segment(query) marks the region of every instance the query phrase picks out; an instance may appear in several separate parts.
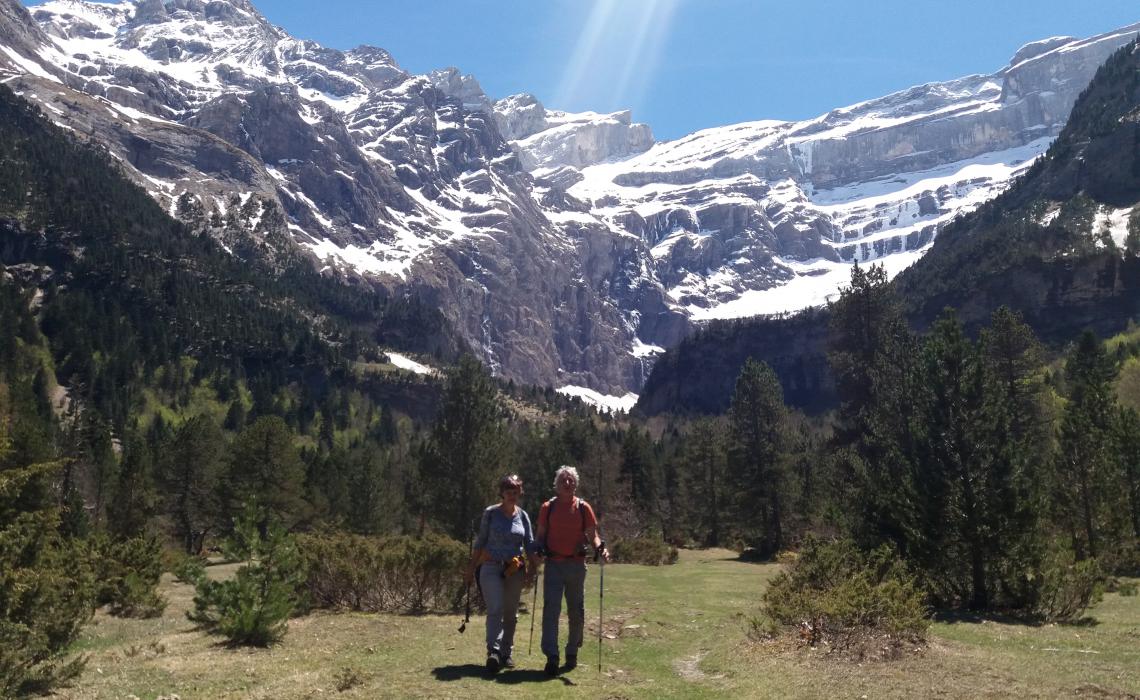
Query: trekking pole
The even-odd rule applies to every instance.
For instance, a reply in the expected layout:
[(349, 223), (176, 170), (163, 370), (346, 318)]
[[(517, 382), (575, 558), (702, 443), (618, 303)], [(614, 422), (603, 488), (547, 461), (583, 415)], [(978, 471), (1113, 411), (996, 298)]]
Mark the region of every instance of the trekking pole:
[(538, 567), (536, 566), (534, 581), (533, 585), (534, 589), (532, 606), (530, 611), (531, 617), (530, 638), (528, 646), (528, 656), (532, 654), (535, 620), (535, 613), (537, 609), (537, 597), (538, 575)]
[[(605, 557), (602, 555), (600, 565), (599, 588), (599, 614), (598, 637), (598, 673), (601, 674), (602, 664), (602, 636), (604, 613), (604, 579)], [(605, 540), (603, 539), (600, 547), (595, 553), (595, 561), (597, 561), (600, 553), (605, 550)]]
[[(470, 621), (471, 605), (470, 597), (471, 581), (467, 579), (466, 584), (466, 592), (465, 615), (463, 621), (458, 629), (459, 634), (464, 634), (468, 622)], [(469, 568), (474, 551), (474, 537), (471, 531), (471, 524), (469, 524), (469, 556), (467, 565)]]
[(467, 601), (464, 607), (462, 624), (459, 624), (459, 634), (466, 632), (467, 626), (467, 622), (471, 622), (471, 583), (470, 579), (467, 583)]
[[(602, 637), (604, 613), (604, 579), (605, 557), (601, 556), (599, 579), (599, 613), (598, 636), (598, 674), (602, 674)], [(605, 540), (601, 539), (600, 516), (596, 514), (596, 535), (601, 543), (600, 549), (595, 550), (595, 562), (599, 556), (605, 549)], [(599, 514), (601, 510), (603, 494), (602, 489), (602, 471), (600, 462), (598, 468), (598, 492)]]

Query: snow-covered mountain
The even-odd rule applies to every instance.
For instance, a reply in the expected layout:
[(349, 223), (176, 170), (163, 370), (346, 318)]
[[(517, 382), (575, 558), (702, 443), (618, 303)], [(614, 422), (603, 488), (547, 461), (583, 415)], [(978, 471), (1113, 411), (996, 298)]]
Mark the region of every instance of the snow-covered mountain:
[(263, 18), (247, 0), (149, 0), (104, 4), (58, 0), (26, 10), (14, 0), (0, 0), (0, 80), (40, 105), (57, 124), (105, 144), (131, 174), (177, 216), (201, 212), (225, 221), (222, 241), (239, 255), (284, 241), (308, 251), (329, 274), (366, 275), (395, 293), (415, 294), (437, 305), (491, 368), (524, 382), (585, 387), (618, 397), (639, 387), (655, 354), (683, 337), (697, 320), (785, 311), (820, 303), (847, 278), (850, 261), (881, 260), (898, 271), (922, 254), (941, 224), (999, 192), (1057, 135), (1075, 98), (1110, 52), (1134, 36), (1140, 25), (1086, 40), (1052, 39), (1026, 46), (1000, 72), (915, 88), (801, 122), (757, 122), (721, 127), (662, 144), (627, 112), (572, 114), (550, 110), (529, 94), (492, 99), (474, 78), (452, 69), (412, 76), (384, 50), (368, 46), (342, 52), (292, 37)]

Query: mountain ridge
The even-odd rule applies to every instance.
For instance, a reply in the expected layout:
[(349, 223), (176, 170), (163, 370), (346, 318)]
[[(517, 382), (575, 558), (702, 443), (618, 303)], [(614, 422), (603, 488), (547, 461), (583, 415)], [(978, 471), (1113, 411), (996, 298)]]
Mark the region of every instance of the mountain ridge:
[[(780, 162), (756, 165), (762, 155), (714, 159), (707, 172), (713, 181), (669, 182), (672, 177), (640, 166), (718, 135), (704, 133), (664, 144), (627, 112), (575, 115), (548, 110), (532, 95), (490, 99), (474, 78), (450, 68), (423, 76), (408, 75), (385, 50), (362, 46), (344, 52), (292, 37), (266, 20), (249, 2), (152, 1), (95, 6), (78, 0), (54, 0), (28, 13), (12, 0), (1, 0), (0, 45), (15, 44), (13, 25), (32, 16), (38, 24), (23, 34), (50, 37), (17, 60), (0, 52), (10, 77), (62, 125), (105, 143), (173, 214), (187, 195), (208, 212), (228, 217), (226, 202), (254, 200), (246, 228), (226, 243), (232, 250), (242, 247), (237, 237), (260, 242), (282, 239), (315, 257), (329, 275), (372, 277), (396, 295), (413, 295), (438, 306), (487, 365), (506, 378), (555, 386), (584, 386), (617, 395), (639, 389), (660, 349), (676, 345), (696, 324), (713, 318), (773, 313), (821, 303), (836, 289), (850, 260), (888, 259), (901, 270), (927, 248), (941, 225), (1002, 189), (1009, 179), (1045, 150), (1055, 120), (1042, 133), (1020, 131), (987, 141), (1009, 147), (970, 156), (980, 161), (947, 161), (936, 149), (911, 148), (910, 163), (940, 163), (933, 170), (909, 170), (902, 189), (884, 180), (855, 183), (830, 157), (905, 136), (906, 120), (865, 130), (867, 116), (883, 99), (904, 110), (920, 93), (935, 101), (950, 99), (929, 85), (840, 109), (795, 127), (752, 123), (749, 139), (797, 127), (799, 136), (816, 139), (810, 149), (785, 147)], [(1065, 102), (1069, 88), (1043, 99), (1031, 68), (1052, 54), (1072, 48), (1062, 62), (1076, 83), (1111, 35), (1021, 50), (1017, 85), (986, 86), (980, 78), (961, 79), (997, 101), (1027, 91), (1048, 104)], [(818, 173), (819, 183), (765, 179), (797, 172)], [(269, 232), (264, 222), (282, 220), (281, 231)], [(60, 100), (59, 84), (75, 92)], [(739, 140), (720, 145), (738, 152)]]
[[(1004, 304), (1020, 314), (1042, 340), (1056, 350), (1087, 329), (1104, 336), (1122, 331), (1140, 315), (1140, 46), (1135, 40), (1114, 52), (1076, 102), (1071, 118), (1046, 154), (1005, 192), (947, 226), (926, 256), (895, 278), (893, 285), (912, 325), (923, 330), (947, 307), (952, 307), (968, 330), (975, 331), (987, 323), (993, 310)], [(691, 338), (660, 359), (637, 406), (644, 412), (717, 412), (728, 406), (732, 379), (749, 356), (767, 361), (781, 374), (789, 400), (813, 410), (826, 410), (831, 387), (826, 356), (827, 312), (823, 311), (787, 319), (714, 326)], [(686, 389), (689, 383), (716, 389), (701, 393)], [(812, 391), (799, 391), (807, 382)]]

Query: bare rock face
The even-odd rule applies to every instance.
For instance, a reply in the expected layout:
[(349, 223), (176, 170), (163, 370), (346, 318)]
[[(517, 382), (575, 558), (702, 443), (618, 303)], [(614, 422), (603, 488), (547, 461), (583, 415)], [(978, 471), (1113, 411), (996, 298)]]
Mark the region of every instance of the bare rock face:
[[(385, 50), (366, 46), (343, 52), (291, 37), (262, 17), (248, 0), (139, 0), (108, 4), (54, 0), (27, 11), (15, 0), (0, 0), (0, 44), (21, 58), (0, 51), (0, 75), (60, 125), (105, 146), (153, 196), (177, 214), (189, 204), (242, 225), (249, 240), (288, 240), (330, 275), (365, 276), (397, 293), (415, 294), (436, 305), (488, 365), (502, 376), (539, 384), (580, 385), (616, 395), (640, 388), (656, 355), (706, 319), (780, 312), (822, 302), (845, 279), (850, 261), (913, 259), (929, 246), (941, 224), (998, 192), (1045, 148), (1100, 60), (1136, 32), (1134, 28), (1087, 40), (1052, 40), (1025, 47), (1002, 72), (916, 88), (800, 122), (755, 122), (708, 130), (660, 144), (630, 113), (568, 113), (548, 109), (531, 94), (491, 99), (473, 77), (451, 68), (420, 76), (408, 74)], [(225, 240), (239, 255), (249, 247)]]

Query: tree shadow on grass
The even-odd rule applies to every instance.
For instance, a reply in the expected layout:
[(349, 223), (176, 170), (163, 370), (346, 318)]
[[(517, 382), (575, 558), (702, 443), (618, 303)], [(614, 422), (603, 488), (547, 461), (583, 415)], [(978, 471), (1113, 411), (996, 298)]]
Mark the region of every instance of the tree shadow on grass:
[[(976, 612), (956, 610), (943, 610), (934, 612), (933, 619), (938, 622), (953, 624), (961, 623), (974, 624), (989, 622), (1030, 627), (1041, 627), (1048, 623), (1040, 618), (1027, 616), (1020, 616), (995, 612)], [(1059, 626), (1088, 628), (1098, 626), (1101, 621), (1089, 615), (1078, 619), (1055, 622)]]

